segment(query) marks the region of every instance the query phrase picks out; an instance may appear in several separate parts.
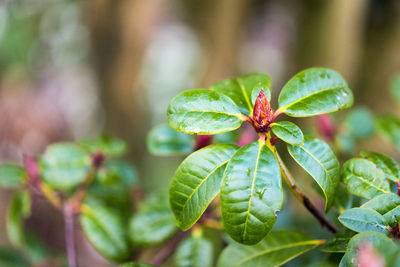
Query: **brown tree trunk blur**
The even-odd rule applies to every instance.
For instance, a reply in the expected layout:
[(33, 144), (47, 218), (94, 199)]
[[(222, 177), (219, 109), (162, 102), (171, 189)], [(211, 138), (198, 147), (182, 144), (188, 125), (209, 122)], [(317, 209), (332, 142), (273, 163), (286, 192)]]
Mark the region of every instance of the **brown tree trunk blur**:
[(129, 143), (129, 157), (138, 163), (145, 149), (145, 133), (143, 129), (147, 129), (147, 121), (143, 106), (145, 95), (141, 89), (138, 81), (144, 53), (164, 11), (166, 0), (154, 0), (150, 1), (134, 0), (115, 1), (111, 0), (86, 1), (85, 8), (92, 35), (93, 55), (101, 90), (102, 102), (104, 106), (106, 119), (105, 132), (112, 135), (122, 138)]

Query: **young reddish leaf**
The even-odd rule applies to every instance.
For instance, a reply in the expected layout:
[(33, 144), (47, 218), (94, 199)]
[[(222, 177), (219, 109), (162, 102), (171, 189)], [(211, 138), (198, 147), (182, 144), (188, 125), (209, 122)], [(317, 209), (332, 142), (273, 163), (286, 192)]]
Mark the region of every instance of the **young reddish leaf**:
[(264, 92), (264, 90), (261, 90), (256, 100), (253, 112), (253, 119), (257, 132), (265, 132), (269, 124), (271, 123), (273, 115), (271, 107), (267, 97), (266, 96)]

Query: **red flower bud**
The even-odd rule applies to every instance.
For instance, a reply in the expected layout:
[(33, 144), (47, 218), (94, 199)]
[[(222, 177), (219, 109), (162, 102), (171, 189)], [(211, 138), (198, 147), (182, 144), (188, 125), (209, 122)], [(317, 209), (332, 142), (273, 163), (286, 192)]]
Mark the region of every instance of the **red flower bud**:
[(269, 102), (265, 94), (263, 89), (262, 88), (256, 100), (253, 112), (253, 122), (257, 132), (265, 132), (272, 121), (273, 115), (271, 107)]

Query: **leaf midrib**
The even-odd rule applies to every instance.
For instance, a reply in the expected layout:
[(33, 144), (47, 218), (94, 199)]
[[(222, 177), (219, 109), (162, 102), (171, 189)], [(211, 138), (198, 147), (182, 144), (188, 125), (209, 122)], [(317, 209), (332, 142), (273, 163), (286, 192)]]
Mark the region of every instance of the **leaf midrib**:
[[(259, 253), (257, 253), (251, 256), (240, 261), (235, 265), (234, 264), (235, 267), (239, 266), (244, 263), (253, 259), (269, 253), (284, 249), (290, 248), (298, 246), (307, 245), (319, 245), (317, 244), (321, 241), (317, 240), (307, 240), (309, 241), (304, 241), (290, 244), (276, 247), (269, 250), (266, 250)], [(286, 261), (282, 262), (285, 263)]]
[(390, 193), (390, 191), (386, 191), (382, 188), (380, 188), (376, 186), (369, 181), (364, 179), (363, 177), (356, 175), (352, 173), (350, 174), (350, 178), (351, 176), (355, 178), (359, 178), (359, 180), (363, 181), (368, 184), (372, 187), (378, 189), (376, 190), (380, 191), (384, 193)]
[(241, 113), (239, 112), (235, 114), (225, 112), (217, 111), (209, 111), (195, 110), (192, 110), (188, 111), (171, 111), (170, 115), (178, 114), (193, 113), (210, 113), (221, 114), (236, 117), (240, 119), (241, 119), (240, 117)]
[(320, 93), (327, 92), (325, 91), (335, 90), (340, 88), (344, 88), (346, 87), (342, 85), (338, 85), (338, 86), (329, 87), (325, 89), (318, 91), (315, 92), (311, 94), (305, 96), (283, 107), (278, 108), (283, 112), (285, 112), (287, 109), (301, 101), (307, 98), (311, 97)]
[(263, 144), (259, 143), (258, 142), (259, 148), (258, 146), (258, 151), (256, 163), (255, 167), (252, 181), (250, 194), (248, 207), (244, 224), (244, 228), (242, 236), (242, 240), (244, 240), (247, 229), (248, 221), (250, 214), (251, 204), (252, 200), (255, 181), (258, 169), (259, 160)]
[[(363, 220), (355, 219), (347, 217), (347, 218), (345, 217), (340, 219), (339, 219), (342, 223), (343, 219), (349, 221), (363, 223), (365, 224), (374, 226), (375, 223), (379, 224), (377, 225), (382, 225), (382, 227), (378, 227), (376, 228), (386, 229), (382, 223), (383, 222), (375, 222)], [(345, 226), (349, 228), (350, 228), (349, 226)], [(354, 228), (354, 227), (350, 227), (352, 228)]]

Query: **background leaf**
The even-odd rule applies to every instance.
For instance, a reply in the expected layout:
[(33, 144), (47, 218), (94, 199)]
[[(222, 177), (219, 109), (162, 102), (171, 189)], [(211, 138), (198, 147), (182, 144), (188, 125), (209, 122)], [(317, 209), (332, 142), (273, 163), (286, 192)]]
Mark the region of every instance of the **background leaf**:
[(329, 209), (333, 203), (335, 192), (340, 180), (340, 165), (335, 155), (327, 143), (321, 140), (309, 137), (305, 137), (303, 146), (296, 146), (288, 144), (288, 150), (290, 154), (315, 180), (323, 191), (325, 196), (326, 201), (325, 210)]
[(178, 247), (175, 256), (176, 267), (212, 267), (214, 262), (213, 255), (214, 255), (212, 242), (203, 236), (201, 235), (192, 234), (192, 235), (184, 240)]
[(194, 137), (189, 135), (178, 132), (173, 129), (167, 124), (163, 124), (155, 127), (151, 130), (147, 137), (147, 147), (150, 153), (154, 155), (160, 156), (179, 155), (184, 155), (189, 153), (193, 151), (193, 147), (195, 142)]
[(372, 231), (379, 232), (387, 235), (390, 231), (386, 228), (389, 226), (387, 222), (383, 216), (375, 210), (366, 208), (353, 208), (346, 211), (342, 214), (338, 218), (341, 223), (346, 227), (354, 231), (359, 232)]
[(238, 244), (233, 242), (226, 248), (224, 250), (220, 256), (217, 266), (222, 267), (230, 266), (233, 267), (250, 267), (279, 266), (323, 243), (321, 240), (313, 240), (301, 233), (290, 231), (271, 231), (269, 235), (258, 244), (254, 246), (247, 246)]
[(240, 127), (242, 120), (242, 116), (238, 107), (230, 98), (222, 94), (212, 90), (202, 89), (196, 89), (183, 92), (174, 98), (169, 105), (167, 113), (169, 125), (174, 129), (180, 132), (191, 134), (195, 133), (204, 135), (220, 133), (234, 130)]
[(200, 217), (214, 198), (219, 192), (221, 180), (227, 163), (239, 147), (232, 144), (220, 144), (206, 147), (195, 152), (188, 156), (181, 164), (178, 168), (171, 182), (169, 192), (169, 196), (171, 208), (175, 215), (179, 227), (184, 230), (189, 229)]
[(376, 125), (377, 131), (383, 135), (386, 139), (395, 145), (396, 145), (397, 149), (400, 149), (400, 119), (390, 115), (385, 115), (378, 117), (376, 120)]
[(213, 84), (210, 88), (214, 90), (224, 94), (232, 99), (240, 109), (241, 113), (248, 115), (251, 115), (255, 100), (253, 100), (253, 90), (258, 92), (256, 98), (260, 90), (263, 89), (269, 100), (271, 98), (270, 87), (270, 78), (267, 74), (254, 73), (239, 77), (236, 79), (227, 79)]
[(393, 227), (400, 221), (400, 197), (396, 194), (392, 193), (388, 193), (386, 194), (382, 194), (375, 197), (370, 200), (361, 206), (363, 208), (367, 208), (375, 210), (382, 215), (389, 224)]
[(393, 77), (391, 84), (390, 91), (392, 95), (392, 96), (397, 103), (398, 104), (400, 104), (400, 75), (395, 75), (397, 76)]
[(276, 213), (281, 207), (283, 198), (280, 175), (280, 169), (276, 159), (273, 153), (262, 141), (257, 142), (253, 142), (239, 149), (234, 155), (227, 165), (221, 185), (221, 193), (220, 197), (221, 203), (222, 216), (224, 224), (224, 229), (235, 241), (245, 244), (255, 244), (265, 237), (273, 226), (277, 218)]
[(291, 122), (287, 121), (281, 121), (279, 122), (275, 122), (271, 124), (270, 125), (272, 132), (278, 137), (285, 142), (294, 145), (302, 145), (304, 141), (304, 137), (302, 132), (300, 128), (295, 124)]
[(93, 246), (105, 257), (114, 261), (122, 261), (128, 259), (130, 255), (130, 249), (127, 240), (125, 231), (126, 227), (123, 223), (121, 218), (113, 211), (103, 206), (97, 205), (84, 205), (81, 213), (80, 220), (83, 230), (85, 234)]
[(347, 185), (348, 191), (355, 195), (366, 199), (370, 199), (377, 195), (390, 192), (389, 185), (384, 178), (384, 174), (381, 170), (376, 168), (375, 164), (365, 159), (354, 158), (347, 161), (343, 166), (342, 176), (343, 180)]
[(30, 216), (31, 208), (31, 197), (28, 191), (21, 191), (15, 193), (10, 201), (9, 206), (7, 212), (7, 219), (6, 223), (7, 229), (7, 234), (10, 241), (15, 247), (20, 248), (24, 247), (25, 243), (24, 226), (24, 219)]
[(283, 88), (279, 96), (279, 110), (290, 116), (297, 117), (304, 117), (327, 113), (350, 107), (353, 103), (353, 97), (352, 93), (343, 77), (338, 73), (330, 69), (324, 68), (311, 68), (300, 72), (290, 79)]
[(384, 259), (388, 259), (392, 257), (397, 250), (397, 248), (394, 242), (383, 234), (376, 232), (372, 232), (366, 231), (368, 232), (363, 232), (356, 235), (350, 240), (346, 253), (346, 257), (349, 265), (352, 266), (357, 266), (357, 253), (359, 249), (362, 244), (371, 244), (374, 248), (378, 254), (382, 255)]
[(47, 148), (45, 154), (40, 158), (39, 164), (43, 180), (50, 186), (55, 189), (62, 190), (69, 190), (83, 182), (91, 166), (91, 159), (88, 153), (77, 145), (70, 143), (56, 143), (58, 144), (51, 145)]
[(103, 154), (107, 157), (117, 157), (121, 156), (126, 153), (127, 149), (127, 145), (126, 144), (123, 140), (106, 136), (100, 136), (99, 138), (92, 140), (81, 141), (79, 144), (85, 149), (89, 151), (89, 153), (94, 154), (101, 152)]
[(26, 172), (24, 168), (20, 166), (12, 164), (0, 164), (0, 187), (3, 188), (15, 189), (21, 187), (26, 178)]
[[(143, 203), (138, 212), (134, 214), (131, 218), (129, 226), (129, 236), (132, 242), (135, 246), (144, 247), (158, 244), (166, 240), (174, 234), (178, 229), (175, 222), (175, 218), (169, 207), (166, 199), (162, 199), (158, 200), (151, 200), (150, 203)], [(166, 204), (162, 205), (161, 201)]]
[(361, 139), (371, 137), (374, 133), (375, 130), (374, 125), (374, 118), (370, 110), (364, 107), (355, 107), (350, 110), (347, 115), (344, 121), (346, 128), (348, 132), (352, 137)]
[(0, 266), (9, 267), (29, 267), (31, 266), (28, 261), (22, 253), (16, 250), (9, 248), (4, 247), (0, 247)]
[(384, 172), (386, 179), (390, 180), (394, 182), (399, 180), (400, 178), (400, 165), (393, 159), (387, 156), (375, 152), (365, 151), (361, 151), (359, 154), (375, 164), (377, 168), (381, 169)]

